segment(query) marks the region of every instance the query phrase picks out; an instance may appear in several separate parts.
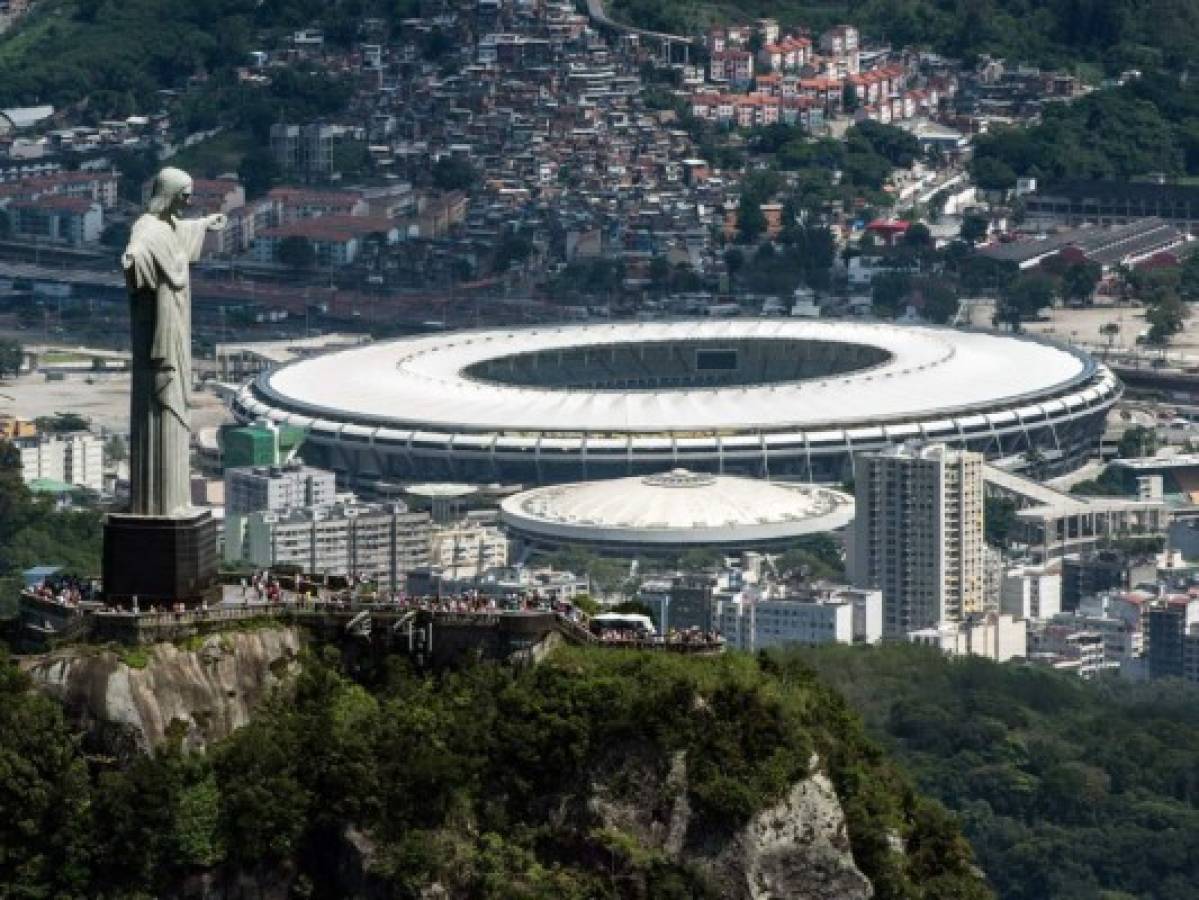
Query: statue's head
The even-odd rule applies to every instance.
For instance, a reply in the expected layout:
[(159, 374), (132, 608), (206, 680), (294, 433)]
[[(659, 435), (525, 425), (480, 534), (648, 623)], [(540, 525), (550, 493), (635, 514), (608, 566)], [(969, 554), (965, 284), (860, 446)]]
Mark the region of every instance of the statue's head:
[(155, 176), (148, 208), (150, 214), (161, 215), (165, 212), (175, 213), (187, 205), (190, 201), (193, 189), (193, 179), (184, 171), (171, 167), (165, 167)]

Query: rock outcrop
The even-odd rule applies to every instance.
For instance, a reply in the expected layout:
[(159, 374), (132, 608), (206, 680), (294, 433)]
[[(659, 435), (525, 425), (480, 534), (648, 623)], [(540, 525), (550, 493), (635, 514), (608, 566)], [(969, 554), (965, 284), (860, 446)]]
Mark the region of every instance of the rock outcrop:
[(722, 896), (734, 900), (871, 900), (875, 889), (853, 860), (844, 812), (830, 779), (817, 770), (818, 760), (813, 760), (811, 776), (794, 784), (785, 797), (771, 807), (759, 811), (743, 826), (730, 835), (695, 835), (687, 792), (686, 758), (680, 752), (672, 758), (667, 776), (657, 785), (650, 779), (641, 781), (633, 795), (622, 789), (623, 798), (614, 797), (606, 784), (594, 784), (588, 812), (600, 827), (614, 829), (635, 836), (641, 846), (658, 851), (675, 861), (690, 863), (703, 870)]
[(126, 659), (136, 656), (137, 666), (128, 665), (114, 650), (87, 646), (67, 647), (24, 666), (36, 686), (62, 702), (73, 722), (102, 746), (117, 753), (123, 748), (145, 751), (161, 743), (168, 735), (181, 736), (185, 749), (200, 750), (247, 723), (255, 706), (278, 684), (298, 668), (297, 657), (302, 646), (301, 631), (291, 628), (265, 628), (246, 632), (229, 632), (210, 636), (194, 649), (182, 649), (172, 644), (159, 644), (126, 654)]

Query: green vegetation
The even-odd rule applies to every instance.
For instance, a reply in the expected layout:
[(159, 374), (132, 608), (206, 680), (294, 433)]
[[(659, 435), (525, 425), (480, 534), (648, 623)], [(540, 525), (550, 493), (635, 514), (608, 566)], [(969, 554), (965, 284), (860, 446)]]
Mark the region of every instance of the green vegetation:
[(298, 896), (346, 896), (337, 854), (347, 828), (354, 827), (374, 845), (368, 875), (379, 896), (414, 897), (436, 880), (453, 896), (547, 898), (620, 897), (695, 898), (719, 895), (702, 872), (585, 810), (597, 782), (613, 799), (651, 809), (670, 798), (644, 795), (647, 785), (663, 785), (675, 754), (684, 753), (687, 797), (692, 811), (687, 847), (712, 846), (807, 775), (813, 751), (832, 779), (846, 811), (855, 860), (884, 900), (980, 900), (991, 895), (972, 869), (971, 851), (944, 810), (920, 798), (867, 738), (841, 699), (799, 665), (762, 665), (745, 655), (693, 660), (673, 655), (592, 650), (560, 652), (530, 672), (485, 665), (436, 677), (417, 676), (398, 664), (366, 688), (338, 674), (335, 657), (307, 658), (291, 693), (270, 699), (252, 723), (201, 756), (185, 756), (170, 746), (121, 768), (88, 767), (56, 704), (34, 691), (6, 658), (0, 658), (0, 841), (0, 881), (11, 896), (150, 896), (171, 894), (184, 875), (219, 865), (229, 872), (258, 871), (277, 883), (293, 872)]
[(985, 53), (1076, 71), (1092, 80), (1100, 69), (1115, 73), (1129, 67), (1148, 68), (1171, 67), (1182, 72), (1193, 59), (1193, 47), (1199, 39), (1199, 20), (1188, 0), (972, 0), (968, 2), (937, 0), (781, 0), (710, 0), (697, 4), (679, 0), (612, 0), (609, 6), (613, 17), (649, 28), (679, 33), (694, 33), (714, 22), (750, 22), (761, 16), (775, 16), (785, 25), (803, 25), (819, 30), (843, 21), (857, 25), (868, 35), (897, 45), (913, 44), (968, 58)]
[(1199, 174), (1199, 87), (1180, 82), (1176, 76), (1152, 73), (1116, 89), (1097, 92), (1074, 103), (1047, 105), (1041, 124), (1028, 128), (1004, 128), (976, 138), (972, 169), (981, 186), (993, 189), (1013, 188), (1017, 176), (1031, 176), (1046, 180), (1065, 178), (1102, 179), (1127, 179), (1158, 173), (1175, 176)]
[(143, 646), (113, 645), (112, 649), (116, 654), (120, 662), (132, 669), (145, 669), (150, 663), (150, 654), (148, 648)]
[(51, 499), (33, 495), (22, 481), (18, 451), (8, 442), (0, 441), (0, 614), (10, 612), (20, 589), (20, 571), (38, 564), (60, 565), (75, 574), (90, 575), (100, 572), (101, 522), (98, 512), (90, 510), (56, 510)]
[(1091, 683), (1039, 668), (995, 664), (971, 658), (955, 661), (911, 644), (871, 648), (831, 648), (782, 655), (786, 665), (807, 663), (847, 697), (869, 728), (910, 770), (920, 786), (958, 814), (983, 868), (1004, 900), (1181, 900), (1195, 897), (1199, 878), (1199, 690), (1182, 683), (1138, 684), (1114, 679)]
[(0, 376), (16, 376), (19, 372), (23, 354), (22, 348), (19, 342), (9, 339), (0, 339)]
[(1157, 435), (1153, 429), (1138, 425), (1134, 425), (1124, 431), (1118, 443), (1117, 449), (1118, 455), (1122, 458), (1130, 458), (1151, 457), (1156, 454), (1158, 446)]
[(41, 416), (34, 419), (34, 423), (40, 432), (57, 433), (66, 433), (87, 430), (90, 426), (90, 420), (79, 414), (72, 412), (56, 412), (51, 416)]
[(210, 178), (225, 174), (240, 172), (244, 161), (257, 147), (248, 134), (240, 132), (222, 132), (181, 151), (171, 159), (171, 164), (197, 176)]
[(1122, 496), (1127, 494), (1120, 477), (1112, 468), (1108, 467), (1103, 470), (1097, 478), (1081, 481), (1070, 488), (1070, 493), (1086, 496)]
[(991, 546), (1001, 548), (1006, 546), (1007, 540), (1016, 521), (1015, 515), (1017, 510), (1016, 502), (1006, 497), (986, 497), (984, 501), (984, 533), (986, 542)]
[(815, 534), (797, 539), (794, 546), (781, 553), (775, 560), (775, 567), (781, 574), (816, 579), (840, 579), (845, 577), (845, 567), (840, 545), (830, 534)]
[[(0, 93), (14, 104), (45, 102), (62, 106), (87, 98), (87, 113), (98, 118), (157, 110), (160, 104), (154, 93), (162, 89), (182, 90), (195, 75), (206, 75), (210, 82), (186, 107), (185, 118), (235, 116), (247, 110), (249, 103), (222, 106), (219, 99), (262, 97), (285, 101), (297, 74), (284, 74), (282, 90), (238, 87), (232, 68), (247, 64), (249, 51), (264, 46), (255, 35), (265, 29), (268, 47), (273, 35), (310, 24), (323, 28), (327, 41), (343, 47), (354, 41), (362, 18), (374, 15), (393, 25), (412, 13), (411, 4), (373, 0), (334, 0), (318, 3), (307, 0), (270, 0), (251, 6), (237, 0), (214, 0), (200, 4), (179, 0), (41, 0), (23, 23), (0, 44)], [(279, 119), (268, 115), (263, 126)]]

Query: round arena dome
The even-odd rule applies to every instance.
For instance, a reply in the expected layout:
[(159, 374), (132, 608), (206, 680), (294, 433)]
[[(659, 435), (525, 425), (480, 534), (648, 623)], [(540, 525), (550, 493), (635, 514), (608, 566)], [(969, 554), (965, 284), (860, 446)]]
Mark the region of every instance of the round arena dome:
[(464, 331), (375, 343), (294, 362), (261, 375), (239, 391), (232, 407), (243, 422), (263, 417), (308, 429), (305, 458), (360, 482), (386, 479), (544, 484), (657, 473), (673, 468), (827, 483), (850, 477), (853, 454), (911, 440), (938, 441), (1020, 464), (1033, 449), (1045, 474), (1072, 470), (1096, 450), (1106, 414), (1122, 393), (1121, 384), (1108, 369), (1082, 352), (1038, 337), (940, 328), (835, 321), (735, 319), (731, 320), (552, 326)]
[(523, 543), (550, 550), (569, 545), (605, 552), (679, 552), (695, 547), (714, 547), (733, 551), (781, 549), (802, 535), (841, 529), (853, 519), (853, 501), (848, 495), (824, 487), (675, 470), (655, 475), (540, 487), (505, 498), (501, 506), (501, 520), (510, 534)]

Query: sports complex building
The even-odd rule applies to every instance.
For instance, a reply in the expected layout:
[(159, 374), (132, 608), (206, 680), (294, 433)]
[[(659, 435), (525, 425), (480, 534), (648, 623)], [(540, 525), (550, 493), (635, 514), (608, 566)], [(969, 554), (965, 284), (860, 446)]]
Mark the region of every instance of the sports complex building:
[(1105, 416), (1122, 392), (1121, 382), (1086, 353), (1036, 337), (927, 327), (772, 319), (725, 320), (567, 325), (455, 332), (376, 343), (293, 362), (259, 376), (239, 390), (232, 407), (242, 422), (265, 418), (307, 429), (304, 457), (359, 484), (385, 479), (546, 484), (659, 473), (674, 469), (835, 483), (852, 476), (852, 454), (910, 440), (930, 440), (975, 450), (1019, 466), (1031, 449), (1043, 474), (1073, 470), (1097, 449)]
[(802, 536), (841, 529), (853, 519), (854, 503), (851, 496), (830, 488), (780, 481), (769, 481), (677, 469), (652, 475), (536, 487), (504, 499), (499, 514), (509, 536), (524, 545), (549, 551), (572, 545), (603, 553), (649, 554), (682, 552), (694, 548), (714, 548), (730, 552), (784, 550)]

